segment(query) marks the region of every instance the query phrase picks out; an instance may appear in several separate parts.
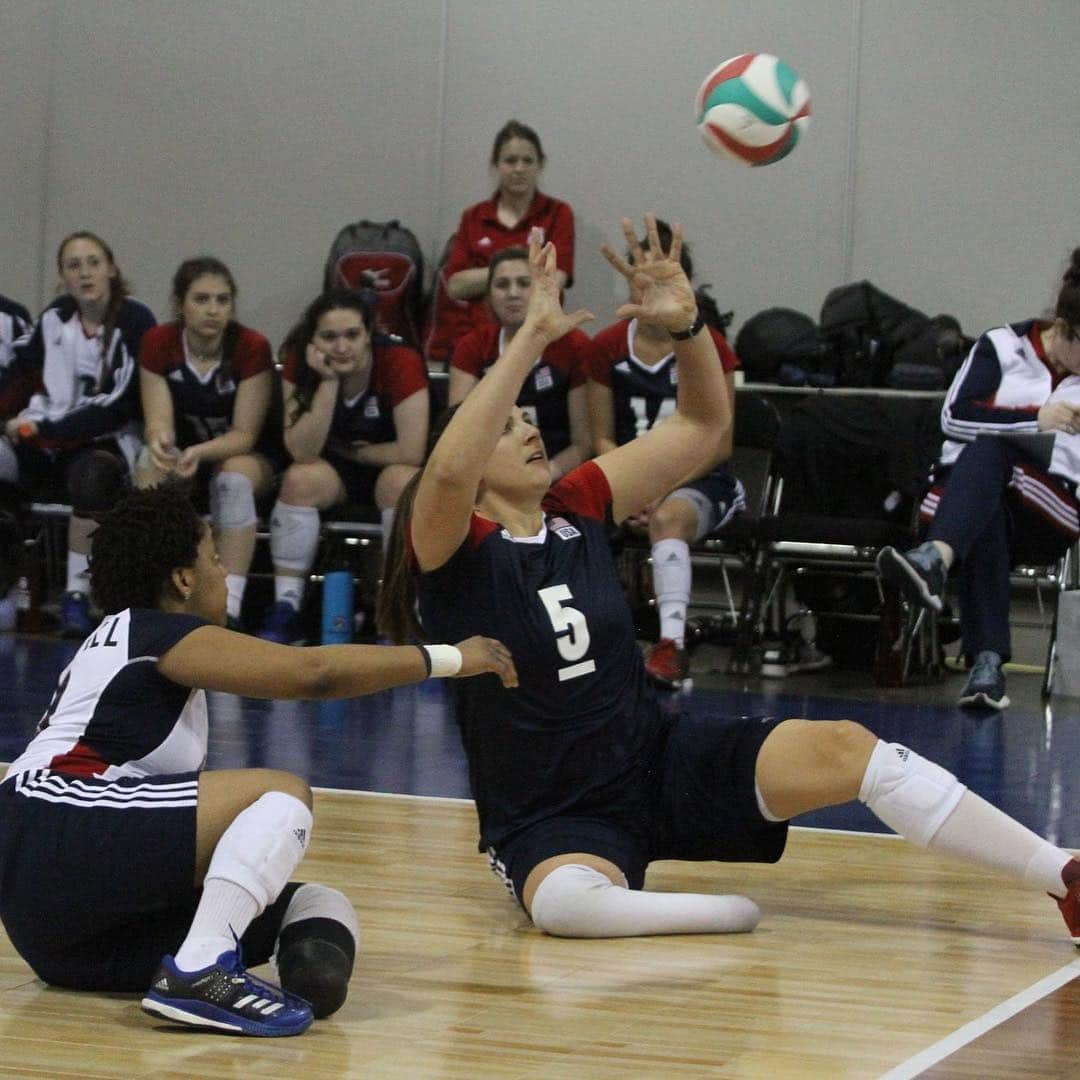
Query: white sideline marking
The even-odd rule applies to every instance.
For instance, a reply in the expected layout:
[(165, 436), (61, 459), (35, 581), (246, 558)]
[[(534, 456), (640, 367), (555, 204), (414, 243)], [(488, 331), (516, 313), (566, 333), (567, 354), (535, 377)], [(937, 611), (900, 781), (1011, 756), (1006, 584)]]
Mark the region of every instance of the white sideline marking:
[(1075, 960), (988, 1011), (881, 1076), (878, 1080), (911, 1080), (959, 1049), (1053, 992), (1080, 975), (1080, 960)]

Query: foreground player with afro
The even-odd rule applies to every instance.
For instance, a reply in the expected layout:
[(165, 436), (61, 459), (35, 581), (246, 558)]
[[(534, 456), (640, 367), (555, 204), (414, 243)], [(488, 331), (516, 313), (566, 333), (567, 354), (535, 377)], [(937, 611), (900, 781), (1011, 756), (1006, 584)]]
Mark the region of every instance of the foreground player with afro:
[(997, 871), (1056, 897), (1074, 941), (1080, 942), (1080, 863), (980, 798), (945, 770), (902, 745), (884, 743), (856, 722), (793, 719), (672, 717), (662, 711), (646, 679), (630, 613), (620, 590), (608, 540), (610, 527), (708, 467), (720, 456), (731, 407), (716, 346), (704, 330), (690, 284), (679, 264), (680, 229), (664, 255), (653, 216), (646, 216), (648, 244), (644, 249), (625, 220), (630, 262), (604, 247), (609, 262), (630, 281), (630, 300), (618, 314), (664, 327), (680, 366), (676, 409), (668, 421), (568, 473), (553, 487), (540, 434), (514, 405), (522, 383), (546, 345), (589, 316), (562, 312), (552, 246), (530, 248), (532, 286), (526, 320), (498, 362), (461, 403), (436, 444), (410, 499), (403, 495), (379, 613), (385, 632), (425, 631), (436, 639), (475, 633), (498, 634), (520, 662), (520, 686), (508, 688), (488, 677), (461, 684), (458, 711), (479, 818), (482, 849), (540, 930), (570, 938), (745, 931), (757, 925), (759, 909), (745, 897), (643, 892), (644, 869), (655, 859), (777, 862), (785, 847), (788, 818), (858, 798), (895, 831), (917, 845)]
[[(273, 768), (204, 771), (208, 731), (206, 689), (247, 696), (304, 699), (343, 698), (422, 681), (426, 676), (494, 673), (509, 686), (517, 678), (506, 651), (497, 641), (475, 637), (454, 647), (340, 645), (300, 650), (226, 630), (226, 580), (210, 530), (175, 484), (128, 494), (104, 519), (92, 538), (91, 583), (95, 601), (107, 615), (63, 671), (33, 740), (0, 782), (0, 917), (16, 950), (43, 981), (57, 986), (98, 991), (146, 991), (142, 1008), (159, 1018), (212, 1030), (260, 1036), (297, 1035), (344, 1002), (359, 930), (353, 907), (336, 889), (288, 881), (311, 841), (313, 794), (302, 778)], [(250, 976), (243, 962), (264, 963), (276, 954), (281, 988)]]

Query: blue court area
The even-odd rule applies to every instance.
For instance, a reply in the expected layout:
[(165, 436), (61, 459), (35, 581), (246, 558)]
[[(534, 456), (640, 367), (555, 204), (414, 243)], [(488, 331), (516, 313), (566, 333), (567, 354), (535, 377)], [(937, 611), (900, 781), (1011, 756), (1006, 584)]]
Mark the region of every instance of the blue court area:
[[(949, 704), (953, 697), (947, 684), (889, 693), (867, 684), (863, 693), (848, 672), (823, 673), (801, 679), (758, 683), (750, 688), (727, 689), (725, 676), (705, 671), (692, 692), (668, 696), (668, 707), (722, 718), (750, 714), (858, 720), (886, 740), (903, 742), (953, 771), (968, 786), (1056, 844), (1080, 848), (1080, 702), (1066, 698), (1044, 703), (1015, 676), (1009, 685), (1017, 704), (999, 715), (969, 714)], [(345, 702), (271, 702), (210, 694), (211, 729), (208, 766), (212, 768), (273, 767), (295, 771), (318, 787), (464, 798), (469, 796), (467, 769), (454, 718), (453, 683), (434, 681)], [(22, 750), (46, 706), (57, 677), (78, 643), (26, 636), (0, 634), (0, 760), (10, 761)], [(857, 803), (802, 816), (797, 824), (827, 828), (885, 832), (872, 815)]]

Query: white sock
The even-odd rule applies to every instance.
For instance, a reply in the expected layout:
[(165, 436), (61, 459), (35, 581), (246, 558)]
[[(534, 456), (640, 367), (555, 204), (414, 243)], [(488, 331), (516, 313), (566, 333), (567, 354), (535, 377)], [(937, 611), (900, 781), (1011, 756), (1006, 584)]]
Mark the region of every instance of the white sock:
[(996, 870), (1024, 884), (1063, 898), (1067, 892), (1060, 872), (1073, 857), (1070, 853), (1056, 847), (971, 791), (967, 789), (956, 807), (941, 827), (929, 845), (930, 849), (966, 860), (988, 869)]
[(660, 636), (673, 641), (680, 647), (684, 645), (686, 613), (689, 600), (692, 578), (692, 571), (688, 544), (684, 540), (671, 538), (659, 541), (652, 548), (653, 580), (660, 618)]
[(295, 610), (299, 610), (303, 598), (305, 579), (291, 575), (277, 574), (275, 578), (275, 602), (288, 602)]
[(231, 618), (239, 620), (240, 618), (247, 580), (246, 574), (227, 574), (225, 579), (227, 591), (227, 615)]
[(214, 963), (221, 954), (236, 947), (234, 938), (241, 938), (253, 919), (277, 898), (305, 852), (312, 830), (312, 813), (300, 799), (280, 791), (271, 791), (264, 794), (237, 815), (221, 836), (213, 852), (203, 885), (203, 892), (187, 936), (175, 955), (176, 964), (181, 970), (196, 971)]
[(320, 529), (319, 511), (313, 507), (303, 507), (287, 504), (279, 500), (272, 509), (270, 529), (270, 543), (273, 562), (276, 569), (289, 571), (297, 576), (306, 577), (314, 563), (319, 543)]
[(727, 933), (752, 931), (760, 919), (760, 911), (754, 902), (742, 896), (717, 896), (700, 894), (644, 892), (615, 885), (603, 873), (583, 865), (566, 863), (545, 876), (533, 897), (530, 913), (535, 926), (549, 934), (566, 937), (598, 938), (690, 933)]
[(89, 587), (89, 558), (87, 554), (76, 552), (69, 549), (67, 555), (67, 578), (66, 591), (87, 594)]
[(223, 879), (205, 881), (202, 896), (187, 936), (174, 958), (179, 970), (190, 972), (200, 970), (215, 963), (222, 953), (235, 949), (234, 929), (238, 938), (260, 912), (257, 899), (239, 885)]

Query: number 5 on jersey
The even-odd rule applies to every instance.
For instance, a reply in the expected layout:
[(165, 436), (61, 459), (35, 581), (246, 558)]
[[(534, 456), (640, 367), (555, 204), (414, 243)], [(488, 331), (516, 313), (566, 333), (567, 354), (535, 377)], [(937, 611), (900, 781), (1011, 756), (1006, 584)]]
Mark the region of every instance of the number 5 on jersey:
[(558, 668), (558, 677), (560, 682), (595, 672), (595, 660), (581, 660), (589, 649), (590, 638), (585, 615), (575, 608), (566, 606), (564, 602), (572, 599), (572, 595), (567, 585), (555, 585), (539, 590), (538, 594), (544, 605), (556, 635), (556, 642), (559, 654), (570, 665)]

